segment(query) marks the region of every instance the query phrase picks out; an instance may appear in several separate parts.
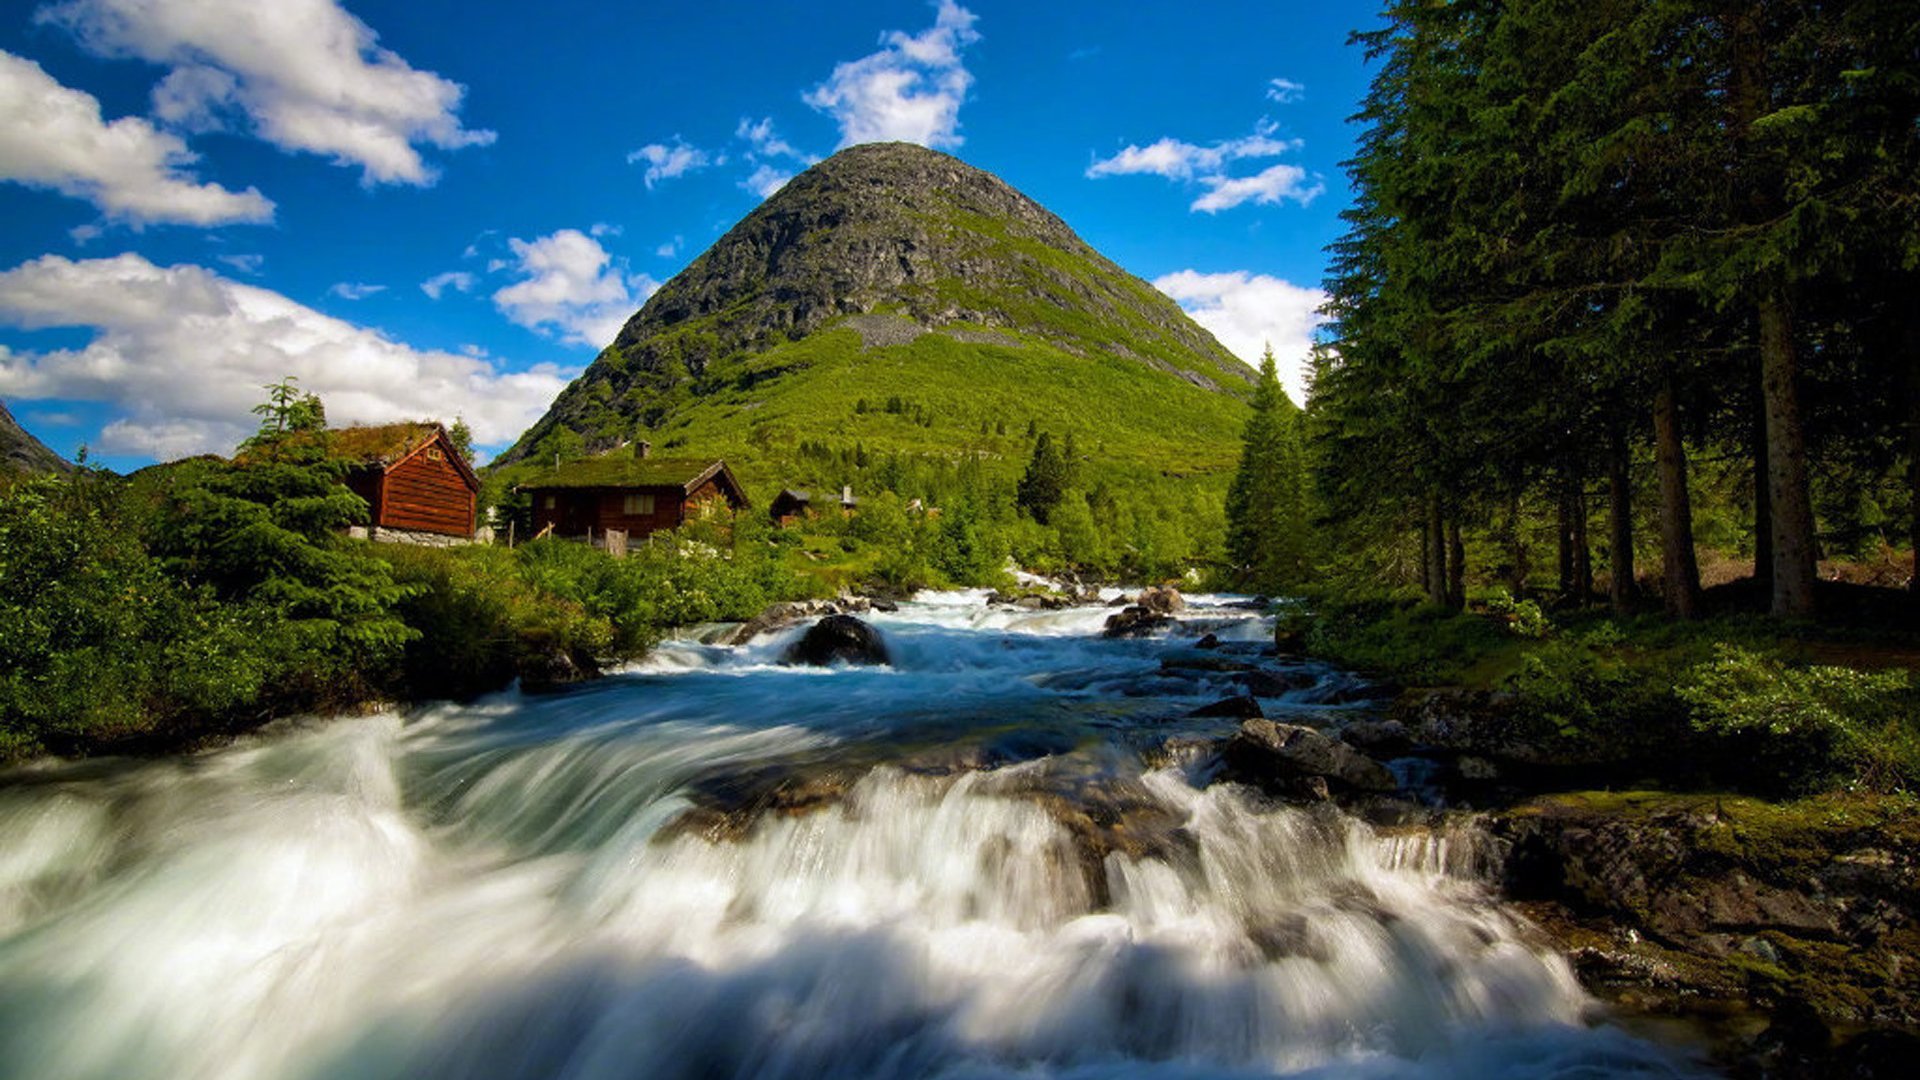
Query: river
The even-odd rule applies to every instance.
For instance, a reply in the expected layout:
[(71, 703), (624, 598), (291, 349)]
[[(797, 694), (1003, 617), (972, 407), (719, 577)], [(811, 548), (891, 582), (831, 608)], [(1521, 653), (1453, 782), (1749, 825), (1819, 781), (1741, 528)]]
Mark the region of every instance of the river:
[(893, 667), (804, 669), (778, 663), (797, 628), (733, 647), (674, 641), (631, 670), (563, 692), (286, 725), (216, 751), (162, 760), (39, 765), (0, 781), (0, 1077), (71, 1080), (317, 1078), (1480, 1077), (1694, 1076), (1690, 1058), (1606, 1023), (1562, 960), (1492, 897), (1473, 832), (1376, 827), (1331, 806), (1285, 807), (1211, 778), (1205, 740), (1231, 734), (1237, 721), (1186, 716), (1237, 689), (1228, 674), (1162, 669), (1169, 647), (1213, 630), (1231, 654), (1283, 669), (1302, 687), (1262, 701), (1268, 715), (1333, 727), (1366, 706), (1324, 704), (1352, 679), (1325, 668), (1258, 657), (1272, 624), (1217, 597), (1196, 600), (1170, 638), (1102, 641), (1103, 607), (1037, 613), (987, 605), (982, 593), (947, 593), (872, 616), (894, 656)]

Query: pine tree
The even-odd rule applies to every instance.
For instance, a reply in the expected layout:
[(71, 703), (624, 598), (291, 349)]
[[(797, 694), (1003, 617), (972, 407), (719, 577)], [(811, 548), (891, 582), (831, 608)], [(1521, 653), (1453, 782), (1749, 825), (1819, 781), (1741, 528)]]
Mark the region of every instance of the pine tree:
[(1018, 485), (1016, 500), (1018, 505), (1029, 512), (1039, 523), (1046, 524), (1054, 508), (1058, 506), (1065, 495), (1070, 479), (1071, 470), (1066, 458), (1055, 445), (1049, 432), (1039, 432), (1030, 462)]
[(1278, 379), (1271, 347), (1264, 352), (1251, 415), (1244, 432), (1241, 460), (1227, 497), (1229, 559), (1252, 587), (1274, 591), (1300, 582), (1305, 576), (1307, 514), (1305, 472), (1299, 429), (1298, 411), (1287, 398)]

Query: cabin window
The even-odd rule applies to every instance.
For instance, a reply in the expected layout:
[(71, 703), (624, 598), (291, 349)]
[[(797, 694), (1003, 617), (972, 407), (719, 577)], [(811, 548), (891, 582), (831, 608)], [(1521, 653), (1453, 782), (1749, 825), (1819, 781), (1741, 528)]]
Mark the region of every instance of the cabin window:
[(543, 504), (545, 509), (552, 510), (556, 508), (556, 496), (552, 494), (547, 494), (544, 498)]
[(629, 516), (651, 516), (655, 511), (655, 497), (650, 494), (629, 494), (624, 497), (623, 512)]
[(443, 452), (437, 447), (431, 447), (426, 450), (426, 456), (429, 460), (436, 461), (440, 461), (444, 460)]

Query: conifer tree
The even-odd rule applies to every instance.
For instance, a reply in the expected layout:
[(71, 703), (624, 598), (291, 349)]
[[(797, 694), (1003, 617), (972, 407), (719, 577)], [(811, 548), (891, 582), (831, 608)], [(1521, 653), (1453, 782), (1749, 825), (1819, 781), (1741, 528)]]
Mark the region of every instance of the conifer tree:
[(1287, 398), (1277, 377), (1275, 360), (1269, 345), (1263, 356), (1251, 414), (1244, 431), (1241, 459), (1226, 500), (1229, 559), (1251, 587), (1275, 591), (1304, 579), (1307, 519), (1304, 470), (1297, 410)]
[(1016, 497), (1017, 504), (1042, 524), (1048, 523), (1051, 513), (1060, 503), (1070, 482), (1070, 465), (1047, 432), (1039, 432), (1029, 464), (1018, 485)]

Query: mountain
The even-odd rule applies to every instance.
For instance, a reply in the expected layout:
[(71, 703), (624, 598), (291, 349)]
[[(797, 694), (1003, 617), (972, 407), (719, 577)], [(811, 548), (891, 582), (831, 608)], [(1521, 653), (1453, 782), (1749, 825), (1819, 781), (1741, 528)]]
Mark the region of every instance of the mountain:
[(73, 470), (73, 465), (48, 448), (32, 435), (19, 426), (5, 406), (0, 403), (0, 472), (21, 473), (68, 472)]
[(542, 419), (499, 459), (501, 464), (596, 452), (642, 437), (668, 449), (731, 454), (749, 460), (810, 440), (827, 439), (902, 451), (1024, 456), (1024, 450), (999, 438), (1035, 425), (1144, 465), (1207, 472), (1231, 466), (1253, 373), (1168, 298), (1096, 252), (1055, 216), (993, 175), (914, 144), (874, 144), (848, 148), (794, 178), (655, 293)]

